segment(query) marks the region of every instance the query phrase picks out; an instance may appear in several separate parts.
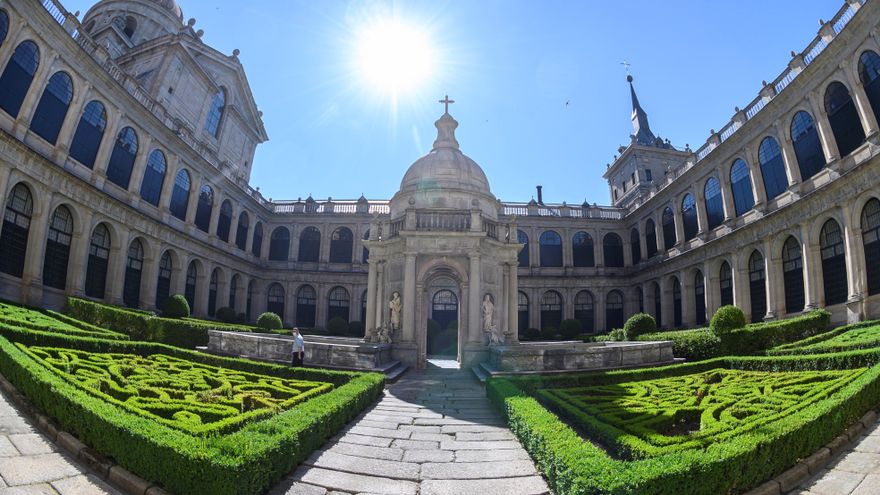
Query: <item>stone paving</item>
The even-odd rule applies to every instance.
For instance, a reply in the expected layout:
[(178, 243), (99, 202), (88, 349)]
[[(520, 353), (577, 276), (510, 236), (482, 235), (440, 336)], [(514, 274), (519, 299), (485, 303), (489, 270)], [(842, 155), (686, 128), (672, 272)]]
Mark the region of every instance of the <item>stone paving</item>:
[(834, 459), (819, 473), (796, 489), (788, 493), (800, 495), (875, 495), (880, 494), (880, 420), (872, 426), (866, 429), (864, 434), (838, 457)]
[(104, 494), (119, 495), (120, 493), (63, 452), (52, 442), (38, 431), (33, 424), (14, 407), (5, 393), (0, 390), (0, 495), (95, 495)]
[(404, 495), (500, 494), (507, 495), (536, 495), (549, 493), (549, 489), (525, 451), (485, 396), (485, 391), (468, 371), (435, 369), (420, 372), (412, 371), (387, 388), (382, 399), (306, 460), (303, 464), (271, 491), (271, 495), (315, 495), (353, 493)]

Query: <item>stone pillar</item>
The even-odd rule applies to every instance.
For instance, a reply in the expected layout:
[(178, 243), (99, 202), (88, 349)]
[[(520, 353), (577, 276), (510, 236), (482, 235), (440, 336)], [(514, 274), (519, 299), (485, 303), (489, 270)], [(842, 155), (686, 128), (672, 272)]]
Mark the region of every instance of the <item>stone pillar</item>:
[(237, 203), (231, 201), (233, 210), (231, 217), (229, 233), (227, 241), (231, 246), (236, 246), (238, 223), (239, 225), (239, 217), (241, 212), (240, 208), (235, 204)]
[(150, 246), (142, 265), (141, 282), (139, 298), (139, 307), (144, 309), (155, 308), (162, 302), (156, 300), (156, 290), (158, 282), (158, 270), (161, 253), (157, 252), (158, 246)]
[[(151, 134), (145, 134), (141, 139), (139, 144), (138, 151), (132, 170), (128, 190), (133, 194), (139, 196), (141, 186), (149, 157), (153, 144), (153, 140)], [(167, 182), (168, 178), (166, 175), (165, 179)], [(167, 171), (167, 163), (166, 168)]]
[[(210, 274), (210, 268), (205, 264), (202, 269), (198, 271), (196, 284), (195, 305), (195, 314), (199, 317), (207, 317), (208, 309)], [(264, 312), (266, 306), (265, 297), (265, 293), (263, 293), (258, 306), (263, 309), (257, 314)]]
[(698, 223), (698, 235), (704, 236), (709, 231), (708, 224), (708, 219), (705, 200), (705, 187), (697, 187), (695, 193), (695, 198)]
[(518, 272), (517, 261), (515, 260), (507, 266), (509, 274), (507, 281), (508, 283), (508, 325), (507, 330), (509, 334), (508, 343), (517, 343), (519, 330), (518, 325)]
[(381, 328), (384, 324), (384, 315), (386, 302), (384, 292), (385, 279), (384, 274), (384, 262), (377, 263), (376, 295), (375, 302), (376, 300), (376, 305), (374, 309), (375, 313), (375, 322), (376, 328)]
[(706, 313), (707, 321), (711, 319), (711, 318), (720, 306), (720, 301), (721, 297), (720, 292), (720, 274), (718, 269), (711, 271), (704, 271), (705, 285)]
[(415, 341), (416, 285), (416, 258), (417, 254), (414, 252), (405, 252), (404, 280), (404, 291), (402, 305), (402, 313), (401, 317), (402, 331), (401, 335), (403, 341)]
[[(48, 204), (42, 204), (37, 207), (31, 217), (27, 242), (25, 264), (23, 271), (21, 283), (24, 292), (23, 297), (23, 302), (37, 306), (41, 305), (43, 292), (42, 273), (50, 214)], [(45, 195), (44, 191), (34, 189), (34, 197), (38, 198)]]
[(657, 318), (656, 310), (654, 302), (655, 296), (653, 284), (649, 283), (642, 284), (644, 303), (644, 312), (652, 316), (659, 327), (660, 323)]
[[(169, 210), (171, 198), (176, 177), (182, 167), (179, 167), (179, 160), (176, 154), (166, 154), (166, 173), (161, 190), (159, 201), (159, 208), (163, 213)], [(193, 188), (192, 183), (189, 188)], [(187, 218), (189, 214), (187, 210)], [(192, 196), (192, 191), (189, 192)]]
[(850, 90), (850, 93), (860, 118), (861, 123), (867, 137), (878, 132), (878, 123), (873, 111), (873, 109), (862, 84), (858, 77), (852, 78), (848, 70), (842, 70), (843, 77)]
[(216, 300), (216, 309), (228, 306), (229, 300), (229, 287), (231, 275), (227, 270), (223, 270), (220, 277), (218, 277)]
[(603, 243), (603, 238), (604, 234), (594, 230), (590, 232), (590, 234), (593, 240), (594, 262), (596, 267), (604, 267), (605, 265)]
[(467, 341), (472, 342), (481, 342), (482, 338), (480, 321), (481, 313), (481, 262), (479, 253), (472, 253), (469, 255), (470, 265), (469, 273), (468, 316), (468, 336)]
[(79, 297), (84, 296), (84, 283), (89, 253), (89, 248), (91, 240), (91, 221), (92, 215), (91, 211), (84, 210), (81, 215), (79, 224), (75, 224), (72, 238), (68, 269), (67, 294)]
[(695, 295), (694, 278), (687, 276), (686, 272), (679, 272), (681, 288), (681, 299), (682, 321), (683, 326), (688, 328), (696, 326), (696, 312)]
[(259, 222), (257, 216), (253, 216), (249, 218), (248, 231), (247, 229), (246, 239), (245, 252), (252, 255), (253, 245), (253, 238), (257, 223)]
[(657, 248), (658, 253), (662, 256), (667, 252), (665, 245), (665, 239), (662, 222), (662, 207), (656, 212), (656, 216), (654, 219), (655, 225), (655, 229)]
[[(292, 225), (288, 227), (290, 234), (290, 239), (289, 246), (288, 261), (298, 261), (299, 247), (301, 231), (299, 232), (296, 225)], [(264, 239), (264, 241), (268, 240), (268, 242), (263, 242), (268, 246), (271, 242), (271, 231), (268, 239)], [(268, 258), (268, 249), (266, 252), (266, 258)], [(273, 232), (275, 227), (272, 227)]]
[[(295, 289), (295, 284), (292, 282), (286, 283), (284, 301), (284, 314), (278, 316), (281, 316), (283, 322), (293, 322), (295, 325), (296, 294)], [(266, 305), (268, 305), (267, 294), (264, 298)], [(253, 299), (252, 304), (253, 306)]]
[(222, 204), (222, 199), (219, 190), (214, 188), (214, 193), (212, 203), (210, 220), (209, 221), (209, 225), (208, 234), (213, 237), (217, 237), (217, 230), (219, 219), (220, 208)]
[(82, 86), (79, 90), (74, 92), (74, 96), (69, 107), (56, 141), (56, 150), (53, 158), (56, 163), (63, 163), (69, 152), (69, 148), (72, 138), (80, 120), (84, 107), (91, 92), (91, 84), (83, 80)]
[(747, 164), (750, 171), (754, 199), (756, 208), (757, 207), (762, 204), (766, 206), (769, 201), (764, 184), (763, 174), (760, 166), (758, 162), (758, 156), (750, 150), (744, 150), (744, 155), (747, 155)]
[(681, 203), (679, 203), (672, 205), (673, 209), (676, 238), (675, 246), (681, 246), (685, 241), (685, 237), (683, 221), (683, 217), (681, 209)]
[(595, 329), (599, 332), (609, 332), (613, 329), (607, 327), (605, 306), (606, 304), (606, 293), (598, 289), (594, 294), (594, 300), (593, 302), (594, 306)]
[(847, 205), (843, 209), (845, 244), (845, 254), (848, 288), (848, 299), (846, 303), (847, 313), (847, 321), (851, 323), (859, 321), (864, 318), (865, 312), (862, 302), (867, 290), (866, 269), (861, 231), (860, 225), (853, 225), (851, 206)]
[(765, 277), (767, 305), (767, 312), (763, 319), (768, 320), (774, 320), (781, 314), (779, 304), (785, 300), (780, 298), (778, 293), (780, 288), (784, 285), (783, 278), (781, 252), (777, 252), (772, 249), (772, 243), (769, 239), (765, 239), (763, 245), (765, 257)]
[(129, 243), (129, 231), (118, 227), (118, 235), (113, 240), (110, 251), (106, 283), (105, 298), (110, 304), (122, 305), (122, 299), (124, 284), (124, 279)]
[(107, 124), (95, 160), (93, 168), (93, 177), (99, 176), (103, 179), (109, 164), (109, 160), (113, 148), (114, 148), (121, 121), (122, 114), (117, 112), (107, 110), (108, 116)]
[(774, 124), (777, 135), (780, 139), (780, 144), (783, 162), (787, 174), (789, 187), (791, 188), (800, 184), (802, 181), (796, 155), (791, 138), (789, 127), (790, 123), (777, 120)]
[(729, 173), (730, 171), (729, 167), (721, 170), (720, 177), (721, 192), (724, 209), (724, 222), (728, 222), (736, 217), (736, 213), (731, 186)]
[(202, 177), (191, 173), (191, 181), (186, 214), (186, 223), (190, 225), (194, 225), (194, 223), (200, 192)]
[(188, 266), (184, 265), (178, 265), (179, 261), (173, 261), (172, 271), (170, 285), (170, 295), (184, 294), (186, 279), (186, 273)]
[(634, 266), (633, 260), (632, 253), (632, 245), (630, 237), (627, 235), (622, 239), (623, 249), (623, 258), (624, 266)]
[(376, 300), (377, 288), (376, 284), (377, 280), (377, 268), (378, 262), (370, 260), (368, 263), (367, 296), (365, 329), (365, 336), (369, 334), (370, 330), (377, 328), (376, 321), (376, 313), (374, 309), (376, 306)]
[(572, 234), (568, 228), (564, 228), (566, 229), (562, 229), (561, 237), (562, 235), (562, 251), (563, 267), (573, 267), (573, 255)]
[[(734, 259), (734, 264), (731, 268), (734, 282), (734, 305), (740, 308), (747, 317), (751, 314), (751, 307), (749, 295), (750, 287), (748, 271), (748, 267), (739, 266), (739, 260)], [(747, 265), (747, 261), (742, 262)]]
[(813, 116), (825, 156), (826, 163), (830, 163), (839, 158), (839, 150), (836, 142), (823, 104), (818, 93), (814, 91), (809, 94), (808, 98), (813, 112)]
[(32, 82), (23, 100), (15, 123), (13, 132), (19, 139), (23, 138), (26, 133), (33, 114), (36, 108), (38, 99), (43, 93), (47, 85), (50, 72), (58, 69), (55, 63), (58, 57), (58, 53), (51, 53), (51, 55), (42, 59), (33, 77)]
[(639, 224), (638, 228), (640, 243), (640, 248), (641, 260), (648, 260), (647, 249), (647, 242), (645, 232), (645, 228), (643, 224)]
[(812, 245), (809, 233), (809, 225), (801, 225), (802, 253), (803, 270), (804, 274), (805, 306), (805, 312), (820, 307), (820, 298), (819, 293), (821, 286), (821, 276), (818, 271), (821, 271), (821, 263), (819, 251)]
[(318, 228), (320, 235), (319, 255), (318, 260), (321, 263), (329, 263), (330, 241), (330, 235), (332, 234), (332, 230), (328, 233), (329, 227), (325, 224), (321, 224)]

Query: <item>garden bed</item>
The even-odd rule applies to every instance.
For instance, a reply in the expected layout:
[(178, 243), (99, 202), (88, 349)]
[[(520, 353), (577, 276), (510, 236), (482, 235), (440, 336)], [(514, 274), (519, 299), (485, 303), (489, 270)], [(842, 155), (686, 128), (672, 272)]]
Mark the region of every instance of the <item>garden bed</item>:
[(880, 321), (868, 321), (840, 327), (834, 330), (789, 344), (779, 346), (767, 351), (768, 355), (816, 354), (838, 352), (850, 350), (880, 347)]

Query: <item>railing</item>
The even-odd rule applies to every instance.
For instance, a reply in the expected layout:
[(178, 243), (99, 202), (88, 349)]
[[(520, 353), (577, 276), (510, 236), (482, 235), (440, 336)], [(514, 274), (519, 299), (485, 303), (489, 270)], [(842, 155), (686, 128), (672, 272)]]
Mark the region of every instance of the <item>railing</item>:
[(399, 236), (400, 231), (404, 229), (405, 225), (405, 219), (400, 219), (390, 223), (389, 230), (389, 238), (394, 238)]
[(342, 215), (363, 214), (374, 214), (385, 215), (390, 213), (390, 208), (387, 200), (372, 200), (368, 201), (356, 200), (330, 200), (319, 203), (313, 200), (281, 200), (268, 203), (270, 211), (279, 214), (338, 214)]
[(469, 231), (471, 227), (471, 216), (469, 212), (465, 213), (449, 212), (435, 212), (427, 211), (425, 212), (416, 212), (416, 229), (422, 231)]
[(575, 218), (616, 219), (622, 219), (626, 210), (621, 208), (611, 207), (607, 206), (585, 205), (575, 207), (564, 204), (547, 204), (539, 205), (536, 203), (503, 203), (502, 210), (502, 214), (506, 216), (520, 216), (525, 217), (529, 216)]

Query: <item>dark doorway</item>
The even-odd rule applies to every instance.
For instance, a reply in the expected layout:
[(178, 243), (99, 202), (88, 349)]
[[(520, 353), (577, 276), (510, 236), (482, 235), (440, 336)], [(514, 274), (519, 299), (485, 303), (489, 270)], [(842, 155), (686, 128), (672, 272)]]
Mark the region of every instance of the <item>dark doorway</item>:
[(452, 291), (444, 289), (435, 293), (432, 299), (430, 318), (427, 323), (427, 354), (438, 356), (456, 356), (458, 344), (458, 298)]

